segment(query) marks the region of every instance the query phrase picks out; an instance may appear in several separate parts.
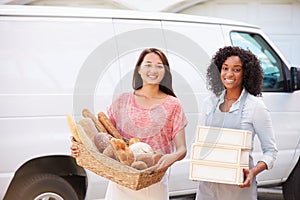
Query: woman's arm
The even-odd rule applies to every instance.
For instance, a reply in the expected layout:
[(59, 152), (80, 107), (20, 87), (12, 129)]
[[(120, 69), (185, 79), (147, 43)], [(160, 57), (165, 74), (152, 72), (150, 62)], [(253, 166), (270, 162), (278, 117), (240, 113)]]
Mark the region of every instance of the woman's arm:
[(169, 154), (165, 154), (159, 161), (158, 163), (159, 165), (157, 169), (160, 170), (160, 169), (164, 169), (169, 167), (175, 162), (183, 159), (186, 155), (187, 150), (186, 147), (185, 131), (186, 130), (182, 129), (175, 135), (174, 140), (176, 149), (174, 153)]
[(261, 172), (267, 169), (271, 169), (275, 160), (277, 156), (277, 150), (274, 133), (271, 118), (269, 113), (266, 107), (262, 101), (259, 101), (256, 105), (254, 109), (253, 120), (253, 126), (256, 133), (258, 137), (260, 142), (263, 155), (262, 156), (255, 166), (249, 170), (248, 169), (244, 169), (244, 174), (246, 178), (245, 177), (244, 183), (240, 185), (241, 188), (245, 187), (249, 187), (252, 183), (253, 178), (255, 177)]

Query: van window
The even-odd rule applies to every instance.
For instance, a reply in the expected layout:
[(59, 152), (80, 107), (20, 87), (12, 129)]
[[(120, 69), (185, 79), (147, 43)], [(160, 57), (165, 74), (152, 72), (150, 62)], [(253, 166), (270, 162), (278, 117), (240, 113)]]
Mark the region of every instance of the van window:
[(284, 91), (284, 76), (282, 70), (282, 64), (280, 59), (274, 51), (268, 44), (260, 35), (252, 33), (240, 32), (231, 32), (230, 35), (233, 46), (238, 46), (244, 49), (248, 49), (257, 56), (261, 63), (262, 68), (264, 73), (263, 87), (263, 91)]

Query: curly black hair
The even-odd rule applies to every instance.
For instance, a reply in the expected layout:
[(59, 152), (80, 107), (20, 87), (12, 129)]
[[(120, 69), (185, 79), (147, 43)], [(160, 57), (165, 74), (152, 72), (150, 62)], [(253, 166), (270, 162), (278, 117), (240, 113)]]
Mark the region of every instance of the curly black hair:
[(245, 89), (251, 94), (255, 96), (261, 96), (262, 94), (261, 92), (263, 84), (263, 72), (258, 59), (251, 51), (243, 49), (239, 47), (229, 46), (225, 46), (227, 47), (220, 48), (213, 57), (208, 67), (206, 76), (207, 82), (207, 88), (213, 92), (216, 96), (220, 96), (220, 95), (225, 88), (220, 78), (221, 69), (223, 64), (229, 56), (237, 56), (241, 59), (243, 67), (243, 80), (242, 84)]

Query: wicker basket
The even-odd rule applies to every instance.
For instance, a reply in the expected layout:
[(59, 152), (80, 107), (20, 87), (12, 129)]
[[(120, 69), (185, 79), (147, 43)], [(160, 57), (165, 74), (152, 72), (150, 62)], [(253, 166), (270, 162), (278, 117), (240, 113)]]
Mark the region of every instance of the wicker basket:
[(138, 170), (131, 167), (123, 164), (101, 153), (88, 149), (82, 144), (75, 141), (71, 141), (78, 147), (79, 151), (79, 156), (76, 157), (76, 161), (78, 165), (114, 182), (121, 185), (134, 190), (139, 190), (149, 186), (160, 181), (164, 175), (167, 170), (155, 171), (156, 166), (151, 167), (143, 170)]

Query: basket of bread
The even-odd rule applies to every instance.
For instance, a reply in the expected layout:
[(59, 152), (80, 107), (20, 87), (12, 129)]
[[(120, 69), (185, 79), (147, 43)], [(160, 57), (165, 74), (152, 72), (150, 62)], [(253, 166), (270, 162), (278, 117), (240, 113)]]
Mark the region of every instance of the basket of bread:
[(149, 144), (142, 142), (138, 137), (127, 139), (122, 137), (106, 115), (102, 112), (99, 112), (97, 117), (87, 109), (83, 109), (82, 114), (83, 118), (76, 122), (72, 115), (67, 115), (68, 124), (73, 137), (72, 143), (78, 147), (79, 155), (75, 157), (78, 165), (114, 182), (121, 185), (134, 190), (139, 190), (149, 186), (160, 181), (167, 170), (157, 170), (157, 161), (161, 158), (162, 154), (153, 151)]

